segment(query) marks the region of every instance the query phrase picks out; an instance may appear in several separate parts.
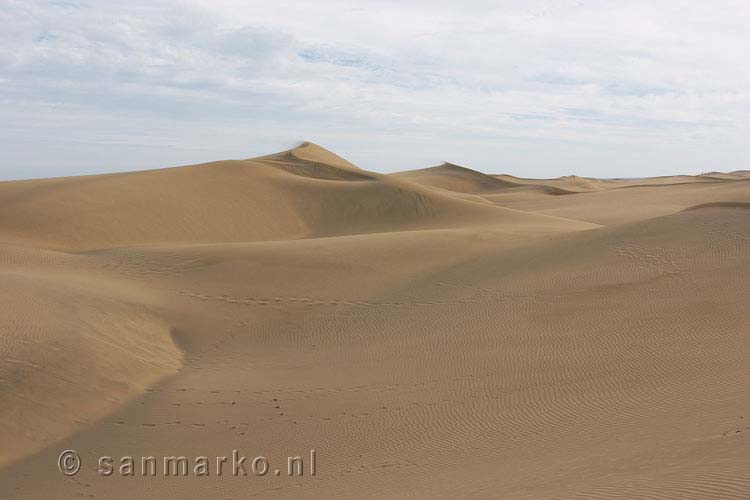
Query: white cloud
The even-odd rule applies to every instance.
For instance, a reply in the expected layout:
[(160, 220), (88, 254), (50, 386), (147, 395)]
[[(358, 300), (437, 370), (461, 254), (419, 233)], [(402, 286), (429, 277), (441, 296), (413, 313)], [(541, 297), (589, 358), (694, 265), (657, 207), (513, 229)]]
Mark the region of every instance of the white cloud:
[(0, 146), (7, 152), (0, 160), (0, 178), (149, 167), (265, 153), (307, 139), (320, 142), (367, 168), (384, 171), (421, 166), (445, 159), (483, 169), (541, 176), (575, 173), (604, 176), (651, 175), (673, 172), (745, 168), (745, 138), (750, 130), (750, 68), (744, 63), (750, 47), (750, 4), (744, 1), (576, 1), (570, 0), (486, 2), (361, 2), (353, 9), (351, 2), (262, 2), (202, 0), (162, 2), (10, 2), (0, 15), (0, 96)]

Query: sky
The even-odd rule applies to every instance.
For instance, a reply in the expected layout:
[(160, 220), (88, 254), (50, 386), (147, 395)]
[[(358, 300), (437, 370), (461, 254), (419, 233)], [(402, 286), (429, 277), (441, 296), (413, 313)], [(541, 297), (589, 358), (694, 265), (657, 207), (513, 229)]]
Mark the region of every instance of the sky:
[(603, 177), (631, 177), (748, 169), (750, 127), (750, 3), (746, 0), (685, 1), (653, 0), (361, 1), (318, 0), (314, 2), (214, 0), (150, 1), (69, 0), (39, 1), (0, 0), (0, 180), (155, 168), (231, 158), (246, 158), (288, 149), (308, 139), (371, 171), (386, 172), (425, 167), (447, 161), (487, 172), (546, 178), (572, 174)]

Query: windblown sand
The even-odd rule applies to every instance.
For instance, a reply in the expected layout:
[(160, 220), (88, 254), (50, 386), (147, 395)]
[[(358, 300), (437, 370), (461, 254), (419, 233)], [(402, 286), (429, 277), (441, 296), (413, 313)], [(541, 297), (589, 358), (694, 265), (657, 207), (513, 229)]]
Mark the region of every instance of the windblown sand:
[[(450, 164), (391, 175), (369, 173), (308, 142), (293, 150), (260, 158), (123, 174), (0, 183), (0, 499), (434, 499), (750, 499), (750, 174), (746, 172), (634, 180), (605, 180), (574, 177), (540, 180), (488, 175)], [(317, 451), (316, 476), (102, 477), (94, 471), (99, 456), (222, 456), (235, 450), (286, 467), (286, 457)], [(80, 474), (67, 478), (56, 469), (59, 452), (75, 448), (84, 460)]]

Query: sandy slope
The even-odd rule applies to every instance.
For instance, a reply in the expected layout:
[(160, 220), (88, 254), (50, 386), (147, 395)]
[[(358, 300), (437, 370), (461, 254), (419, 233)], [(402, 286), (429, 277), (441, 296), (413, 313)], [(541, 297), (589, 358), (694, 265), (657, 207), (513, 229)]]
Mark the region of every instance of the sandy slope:
[(0, 453), (0, 464), (28, 455), (66, 435), (90, 425), (166, 375), (176, 373), (183, 355), (172, 341), (169, 324), (149, 307), (147, 295), (119, 281), (97, 278), (84, 260), (75, 256), (0, 244), (0, 332), (0, 353), (3, 361), (0, 365), (0, 418), (2, 422), (3, 447)]
[[(366, 172), (313, 144), (257, 159), (107, 176), (0, 183), (0, 385), (1, 493), (12, 499), (135, 498), (184, 499), (274, 498), (743, 499), (750, 497), (750, 384), (747, 306), (750, 296), (750, 184), (738, 173), (708, 181), (643, 182), (631, 187), (611, 181), (592, 182), (583, 190), (578, 180), (511, 182), (452, 165), (388, 176)], [(285, 468), (287, 455), (304, 455), (313, 447), (318, 453), (316, 477), (99, 477), (94, 471), (98, 455), (225, 455), (237, 448), (248, 456), (267, 455), (272, 468)], [(85, 467), (76, 478), (63, 478), (54, 463), (65, 447), (80, 451)]]

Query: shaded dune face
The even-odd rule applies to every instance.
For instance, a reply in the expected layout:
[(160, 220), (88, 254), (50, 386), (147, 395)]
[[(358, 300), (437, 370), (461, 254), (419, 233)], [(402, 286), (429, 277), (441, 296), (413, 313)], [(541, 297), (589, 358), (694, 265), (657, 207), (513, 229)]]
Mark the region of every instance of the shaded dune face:
[[(451, 164), (391, 175), (368, 172), (310, 142), (295, 149), (258, 158), (122, 174), (0, 183), (0, 443), (0, 489), (13, 499), (86, 498), (130, 499), (144, 491), (148, 498), (397, 498), (630, 499), (745, 500), (750, 490), (747, 468), (750, 388), (747, 304), (750, 299), (750, 182), (742, 172), (634, 180), (605, 180), (574, 177), (536, 180), (485, 174)], [(84, 464), (95, 464), (99, 455), (223, 456), (235, 449), (286, 467), (286, 457), (318, 450), (317, 477), (103, 477), (87, 466), (72, 480), (56, 473), (57, 454), (68, 447), (80, 451)]]
[(169, 323), (154, 313), (138, 291), (98, 277), (88, 266), (86, 260), (49, 252), (36, 252), (23, 248), (0, 245), (0, 281), (0, 329), (2, 333), (0, 375), (0, 419), (3, 423), (0, 466), (33, 453), (66, 435), (85, 428), (123, 404), (163, 377), (177, 372), (183, 355), (172, 341)]

